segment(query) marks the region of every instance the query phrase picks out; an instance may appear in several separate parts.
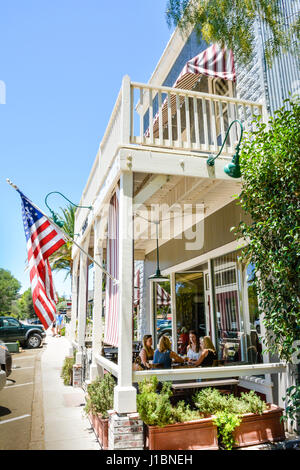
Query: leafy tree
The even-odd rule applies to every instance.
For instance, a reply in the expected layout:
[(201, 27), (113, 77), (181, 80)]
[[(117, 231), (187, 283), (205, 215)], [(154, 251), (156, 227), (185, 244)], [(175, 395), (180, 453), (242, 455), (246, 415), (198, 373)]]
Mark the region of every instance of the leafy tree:
[(299, 278), (300, 269), (299, 222), (300, 206), (299, 202), (300, 188), (300, 102), (287, 99), (290, 109), (280, 108), (269, 121), (268, 126), (258, 120), (257, 129), (252, 135), (244, 139), (240, 158), (242, 177), (242, 190), (239, 203), (246, 214), (251, 216), (251, 223), (241, 222), (235, 233), (249, 241), (242, 255), (255, 265), (257, 274), (254, 280), (259, 299), (259, 311), (264, 314), (264, 322), (267, 332), (267, 345), (270, 351), (289, 361), (296, 350), (296, 341), (300, 339)]
[(35, 317), (36, 315), (33, 304), (31, 288), (28, 288), (22, 295), (17, 304), (18, 308), (18, 318), (22, 319)]
[(12, 302), (18, 298), (18, 293), (21, 287), (20, 282), (7, 270), (0, 268), (0, 315), (7, 315), (11, 314), (12, 308)]
[[(73, 262), (72, 257), (72, 242), (67, 241), (64, 245), (57, 250), (50, 258), (50, 261), (52, 269), (58, 271), (62, 271), (62, 270), (66, 272), (66, 277), (72, 275)], [(75, 214), (76, 208), (70, 204), (67, 208), (61, 209), (62, 215), (62, 220), (64, 221), (64, 225), (62, 229), (65, 232), (72, 238), (74, 238), (74, 230)]]
[[(244, 64), (248, 63), (249, 59), (253, 54), (253, 49), (255, 38), (253, 27), (257, 20), (267, 26), (268, 36), (264, 44), (267, 63), (271, 64), (273, 58), (291, 45), (293, 36), (299, 39), (299, 13), (293, 18), (286, 18), (278, 0), (168, 0), (166, 14), (168, 23), (179, 27), (183, 31), (188, 31), (194, 26), (198, 37), (202, 37), (207, 43), (218, 43), (223, 47), (225, 46), (232, 49), (237, 60)], [(290, 22), (288, 27), (287, 22)]]

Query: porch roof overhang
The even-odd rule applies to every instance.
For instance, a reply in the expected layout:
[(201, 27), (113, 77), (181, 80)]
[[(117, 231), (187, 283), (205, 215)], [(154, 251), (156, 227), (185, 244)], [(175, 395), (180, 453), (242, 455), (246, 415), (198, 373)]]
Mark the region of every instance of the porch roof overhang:
[[(163, 203), (164, 192), (163, 188), (173, 177), (173, 184), (168, 186), (168, 190), (183, 178), (192, 178), (199, 183), (194, 188), (200, 198), (201, 192), (210, 194), (211, 201), (215, 190), (215, 210), (232, 201), (232, 195), (238, 192), (241, 184), (240, 179), (234, 180), (224, 173), (224, 166), (231, 160), (229, 156), (220, 156), (215, 162), (214, 167), (207, 166), (206, 160), (208, 155), (189, 151), (155, 148), (138, 147), (134, 145), (127, 145), (118, 147), (113, 163), (101, 177), (101, 181), (92, 204), (93, 208), (86, 216), (86, 220), (79, 218), (76, 223), (75, 232), (80, 234), (76, 241), (81, 245), (90, 232), (97, 217), (101, 216), (119, 179), (122, 172), (144, 173), (155, 177), (151, 184), (142, 186), (135, 196), (133, 203), (136, 211), (139, 205), (153, 202), (156, 195), (155, 203), (159, 201), (158, 195), (161, 190), (161, 203)], [(73, 245), (72, 257), (76, 257), (79, 249)], [(216, 191), (218, 184), (223, 195)], [(143, 246), (136, 248), (142, 250)], [(202, 183), (202, 191), (200, 187)]]

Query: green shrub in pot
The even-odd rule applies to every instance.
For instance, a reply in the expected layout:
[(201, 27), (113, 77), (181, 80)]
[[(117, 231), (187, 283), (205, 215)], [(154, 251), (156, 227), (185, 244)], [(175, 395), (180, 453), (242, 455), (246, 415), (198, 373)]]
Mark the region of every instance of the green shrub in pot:
[(87, 394), (86, 404), (84, 410), (86, 414), (92, 413), (94, 415), (100, 415), (104, 419), (108, 417), (107, 411), (113, 408), (114, 387), (116, 386), (115, 380), (111, 374), (106, 373), (103, 378), (99, 378), (99, 377), (89, 384), (87, 388)]
[(253, 391), (242, 393), (239, 398), (231, 394), (225, 395), (216, 389), (206, 388), (196, 393), (194, 397), (193, 397), (195, 405), (205, 416), (210, 415), (214, 415), (213, 423), (218, 427), (218, 436), (220, 439), (221, 445), (227, 450), (231, 450), (235, 443), (233, 435), (235, 429), (241, 424), (242, 416), (249, 413), (261, 414), (266, 410), (267, 406), (265, 402)]
[(75, 360), (74, 356), (72, 357), (65, 357), (61, 372), (61, 377), (63, 380), (64, 385), (72, 385), (73, 369), (74, 363), (75, 365)]
[(137, 396), (137, 410), (144, 423), (150, 426), (156, 426), (163, 427), (172, 424), (190, 421), (202, 418), (198, 410), (191, 410), (190, 408), (184, 401), (180, 401), (176, 406), (171, 406), (170, 397), (172, 394), (170, 382), (164, 382), (160, 392), (157, 392), (158, 380), (156, 376), (152, 376), (149, 380), (145, 378), (139, 385), (139, 393)]

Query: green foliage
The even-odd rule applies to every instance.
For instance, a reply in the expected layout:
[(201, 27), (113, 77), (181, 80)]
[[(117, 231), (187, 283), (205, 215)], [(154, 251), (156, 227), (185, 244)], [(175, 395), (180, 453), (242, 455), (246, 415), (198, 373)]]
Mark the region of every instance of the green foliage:
[[(290, 387), (286, 390), (286, 396), (282, 399), (287, 401), (285, 410), (285, 414), (282, 418), (286, 421), (289, 420), (293, 426), (295, 423), (298, 428), (300, 427), (300, 385), (298, 384)], [(294, 430), (297, 432), (297, 429)]]
[[(67, 241), (64, 245), (57, 250), (49, 259), (51, 264), (51, 269), (58, 271), (65, 271), (66, 273), (65, 279), (72, 274), (73, 261), (72, 258), (72, 242)], [(70, 204), (66, 207), (68, 208), (61, 209), (61, 219), (65, 222), (62, 230), (66, 233), (72, 238), (74, 238), (74, 227), (76, 207), (75, 207)]]
[(18, 297), (18, 293), (21, 287), (20, 282), (7, 270), (0, 268), (0, 315), (4, 316), (6, 315), (10, 315), (12, 311), (12, 304)]
[(172, 384), (168, 382), (164, 382), (162, 389), (158, 394), (157, 392), (158, 380), (156, 376), (153, 376), (149, 379), (144, 379), (144, 381), (139, 384), (139, 393), (137, 396), (137, 409), (142, 420), (148, 425), (163, 427), (169, 424), (184, 422), (200, 419), (202, 417), (198, 411), (191, 410), (189, 406), (184, 403), (184, 401), (179, 402), (176, 406), (172, 406), (170, 402), (170, 396), (172, 395), (171, 386)]
[(299, 251), (299, 229), (300, 161), (300, 108), (298, 100), (287, 100), (291, 109), (280, 108), (276, 113), (274, 118), (270, 118), (268, 128), (258, 120), (256, 132), (244, 139), (240, 160), (243, 180), (239, 203), (246, 214), (251, 217), (251, 222), (242, 221), (235, 231), (238, 236), (248, 240), (247, 246), (243, 249), (242, 257), (255, 265), (256, 272), (260, 274), (253, 279), (259, 300), (259, 310), (264, 316), (264, 322), (267, 332), (266, 345), (270, 352), (277, 354), (283, 359), (290, 361), (296, 350), (295, 342), (299, 337), (300, 321), (299, 298), (299, 276), (300, 272)]
[(242, 393), (240, 399), (231, 394), (227, 395), (222, 394), (218, 389), (206, 388), (196, 393), (193, 399), (196, 406), (204, 415), (212, 415), (220, 412), (231, 413), (238, 415), (242, 415), (248, 413), (262, 414), (265, 409), (266, 411), (266, 405), (254, 391), (251, 391), (246, 393)]
[(157, 376), (152, 376), (150, 380), (144, 379), (144, 381), (139, 384), (139, 393), (137, 396), (137, 409), (141, 418), (146, 424), (163, 427), (174, 422), (172, 414), (172, 407), (170, 402), (171, 388), (171, 383), (165, 382), (160, 393), (156, 393), (158, 382)]
[[(169, 26), (173, 24), (185, 32), (189, 32), (193, 26), (199, 38), (203, 38), (208, 43), (218, 43), (223, 47), (231, 48), (239, 62), (246, 64), (253, 55), (255, 39), (254, 26), (256, 21), (260, 21), (268, 29), (268, 39), (264, 41), (264, 49), (267, 62), (271, 65), (273, 59), (283, 51), (289, 50), (296, 54), (300, 50), (295, 47), (291, 47), (293, 36), (299, 39), (299, 13), (292, 18), (286, 19), (285, 14), (277, 0), (237, 0), (233, 2), (229, 0), (168, 0), (166, 15)], [(298, 42), (294, 38), (294, 45)]]
[(221, 411), (216, 413), (215, 417), (213, 419), (214, 424), (218, 427), (218, 436), (220, 439), (222, 444), (226, 450), (231, 450), (235, 444), (233, 433), (236, 428), (241, 424), (241, 418), (236, 414), (225, 411)]
[(193, 399), (196, 406), (204, 415), (209, 415), (214, 414), (219, 411), (223, 411), (226, 407), (226, 399), (225, 395), (221, 394), (217, 389), (208, 387), (203, 389), (196, 393)]
[(197, 408), (205, 415), (214, 415), (213, 421), (218, 428), (218, 436), (220, 439), (222, 444), (226, 450), (231, 450), (235, 443), (233, 435), (234, 430), (240, 425), (243, 415), (249, 413), (262, 414), (266, 409), (266, 405), (254, 391), (241, 394), (240, 399), (231, 394), (227, 395), (221, 394), (217, 389), (205, 388), (197, 393), (194, 397), (194, 402)]
[(242, 401), (245, 406), (245, 410), (246, 409), (245, 413), (250, 413), (261, 414), (267, 409), (266, 404), (258, 395), (254, 394), (256, 393), (252, 390), (246, 393), (241, 393), (240, 401)]
[(188, 405), (183, 401), (179, 401), (175, 407), (173, 407), (172, 412), (173, 418), (175, 423), (179, 423), (191, 421), (196, 420), (203, 418), (203, 414), (202, 416), (197, 410), (192, 410), (189, 405)]
[(21, 297), (18, 301), (17, 303), (18, 315), (17, 315), (19, 319), (23, 319), (36, 317), (36, 315), (33, 304), (31, 288), (29, 288), (23, 293)]
[(75, 360), (74, 356), (72, 357), (65, 357), (63, 365), (61, 372), (61, 377), (63, 380), (64, 385), (71, 385), (72, 383), (73, 365), (75, 364)]
[(116, 384), (112, 374), (106, 373), (103, 378), (98, 378), (89, 384), (87, 389), (88, 395), (86, 403), (84, 410), (86, 414), (91, 413), (95, 415), (98, 414), (103, 418), (107, 418), (108, 416), (107, 411), (113, 408), (114, 388)]

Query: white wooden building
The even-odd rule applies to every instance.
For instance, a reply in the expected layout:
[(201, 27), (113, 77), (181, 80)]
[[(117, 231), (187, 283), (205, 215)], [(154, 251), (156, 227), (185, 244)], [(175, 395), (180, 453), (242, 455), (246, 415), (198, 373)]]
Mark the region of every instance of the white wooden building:
[[(255, 60), (244, 68), (236, 66), (236, 81), (202, 73), (192, 74), (184, 81), (184, 89), (175, 85), (184, 64), (194, 57), (205, 52), (210, 45), (196, 42), (193, 33), (186, 39), (176, 30), (172, 36), (156, 68), (147, 84), (138, 83), (125, 75), (118, 96), (79, 204), (94, 207), (91, 211), (79, 208), (76, 213), (75, 232), (81, 234), (76, 240), (101, 266), (107, 259), (109, 250), (106, 235), (109, 213), (108, 206), (114, 194), (118, 192), (118, 235), (112, 248), (118, 252), (118, 268), (114, 276), (118, 278), (117, 294), (112, 294), (117, 304), (114, 326), (117, 330), (118, 362), (113, 362), (103, 355), (103, 303), (105, 312), (105, 322), (109, 322), (109, 297), (103, 302), (103, 273), (98, 266), (94, 265), (94, 294), (91, 379), (107, 370), (117, 377), (114, 408), (119, 413), (136, 412), (136, 388), (132, 385), (153, 372), (149, 371), (132, 372), (132, 361), (134, 285), (134, 261), (139, 263), (139, 301), (138, 318), (139, 338), (150, 332), (156, 342), (159, 333), (157, 320), (161, 319), (161, 310), (158, 306), (156, 284), (148, 279), (156, 271), (156, 242), (154, 221), (160, 220), (159, 243), (160, 267), (163, 275), (169, 277), (169, 283), (162, 285), (168, 290), (171, 300), (168, 317), (173, 349), (177, 349), (181, 328), (196, 329), (202, 334), (210, 335), (218, 350), (219, 359), (224, 361), (224, 365), (218, 367), (154, 371), (160, 380), (180, 380), (206, 378), (240, 377), (240, 385), (264, 393), (268, 399), (281, 404), (281, 393), (273, 391), (284, 388), (288, 377), (285, 364), (260, 352), (256, 343), (264, 334), (262, 322), (258, 317), (251, 285), (252, 267), (239, 262), (238, 255), (242, 240), (235, 240), (231, 228), (239, 223), (243, 215), (233, 196), (240, 191), (241, 181), (225, 174), (224, 167), (231, 161), (239, 135), (239, 128), (233, 126), (223, 151), (212, 167), (207, 165), (208, 155), (217, 155), (229, 125), (235, 118), (241, 120), (246, 131), (251, 131), (249, 124), (253, 115), (262, 115), (263, 121), (267, 120), (263, 63), (258, 40)], [(71, 332), (72, 345), (78, 350), (77, 361), (81, 360), (81, 349), (85, 344), (88, 278), (88, 258), (74, 245), (72, 254), (74, 260)]]

